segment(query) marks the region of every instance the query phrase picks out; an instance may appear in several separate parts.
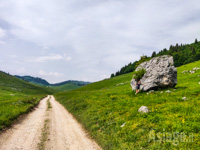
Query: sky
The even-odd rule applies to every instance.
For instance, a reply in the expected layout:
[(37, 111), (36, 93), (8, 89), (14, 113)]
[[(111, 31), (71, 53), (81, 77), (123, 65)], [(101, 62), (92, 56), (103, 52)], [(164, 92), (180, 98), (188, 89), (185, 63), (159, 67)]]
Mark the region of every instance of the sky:
[(55, 83), (68, 80), (78, 80), (95, 82), (110, 77), (111, 73), (115, 72), (128, 63), (136, 61), (143, 55), (151, 56), (153, 51), (157, 52), (161, 50), (177, 43), (189, 44), (194, 42), (195, 38), (200, 39), (200, 0), (140, 0), (46, 0), (0, 0), (0, 70), (7, 72), (13, 75), (30, 75), (36, 77), (41, 77), (51, 83)]

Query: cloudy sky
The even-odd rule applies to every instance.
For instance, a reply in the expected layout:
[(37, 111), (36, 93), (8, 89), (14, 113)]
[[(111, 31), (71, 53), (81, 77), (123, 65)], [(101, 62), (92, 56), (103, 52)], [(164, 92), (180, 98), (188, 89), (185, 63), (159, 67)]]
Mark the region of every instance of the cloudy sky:
[(197, 37), (200, 41), (200, 0), (129, 0), (36, 0), (0, 0), (0, 69), (14, 75), (29, 75), (41, 77), (52, 83), (63, 81), (71, 79), (75, 80), (96, 81), (109, 77), (111, 73), (115, 72), (125, 65), (138, 59), (142, 55), (151, 55), (153, 51), (158, 51), (164, 48), (168, 48), (171, 44), (182, 43), (192, 43)]

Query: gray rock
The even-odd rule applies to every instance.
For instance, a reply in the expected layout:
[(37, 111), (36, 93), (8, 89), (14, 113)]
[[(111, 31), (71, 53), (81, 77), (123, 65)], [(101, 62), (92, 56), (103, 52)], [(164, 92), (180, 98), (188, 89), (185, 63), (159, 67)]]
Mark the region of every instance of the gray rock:
[(164, 92), (168, 93), (172, 93), (171, 92), (170, 90), (168, 90)]
[(145, 106), (141, 106), (138, 110), (138, 112), (143, 113), (149, 113), (150, 112), (149, 108)]
[(200, 69), (199, 67), (194, 67), (194, 68), (192, 69), (196, 71)]
[(183, 74), (188, 73), (188, 70), (186, 70), (182, 72)]
[[(168, 55), (164, 55), (162, 56), (156, 57), (146, 62), (141, 63), (136, 69), (136, 71), (137, 71), (142, 68), (146, 70), (146, 72), (140, 81), (142, 85), (140, 87), (143, 91), (147, 91), (156, 89), (161, 88), (174, 87), (177, 83), (177, 70), (174, 66), (173, 57)], [(134, 78), (131, 81), (132, 90), (136, 90), (136, 85), (135, 87), (136, 82)]]
[(149, 93), (153, 93), (154, 91), (155, 90), (150, 90)]
[(190, 73), (193, 74), (196, 72), (192, 70), (191, 69)]
[(187, 100), (187, 98), (185, 97), (181, 98), (184, 100)]

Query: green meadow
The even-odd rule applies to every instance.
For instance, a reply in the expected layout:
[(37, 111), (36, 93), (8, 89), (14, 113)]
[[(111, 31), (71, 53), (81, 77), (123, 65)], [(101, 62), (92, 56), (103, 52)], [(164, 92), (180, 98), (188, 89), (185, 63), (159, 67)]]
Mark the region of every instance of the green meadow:
[(71, 83), (73, 84), (68, 83), (70, 84), (66, 84), (57, 86), (51, 86), (49, 87), (55, 90), (60, 92), (69, 91), (82, 87), (75, 84)]
[[(132, 77), (132, 73), (118, 76), (113, 78), (90, 84), (84, 87), (71, 91), (55, 94), (56, 99), (68, 109), (83, 126), (98, 143), (103, 149), (115, 150), (117, 149), (121, 150), (130, 149), (198, 149), (200, 145), (200, 108), (199, 110), (200, 102), (200, 70), (198, 70), (194, 73), (181, 73), (186, 70), (191, 70), (195, 67), (200, 67), (200, 60), (177, 68), (178, 74), (178, 84), (173, 88), (156, 91), (148, 94), (147, 92), (140, 92), (139, 94), (135, 95), (131, 88), (130, 83)], [(147, 114), (142, 114), (138, 113), (138, 109), (142, 106), (146, 106), (152, 111)], [(169, 90), (171, 92), (165, 92)]]
[(45, 97), (48, 94), (52, 94), (55, 92), (51, 90), (50, 89), (32, 84), (25, 81), (21, 80), (2, 72), (0, 72), (0, 130), (4, 129), (3, 128), (8, 126), (21, 115), (30, 111), (33, 107), (37, 105), (41, 98)]

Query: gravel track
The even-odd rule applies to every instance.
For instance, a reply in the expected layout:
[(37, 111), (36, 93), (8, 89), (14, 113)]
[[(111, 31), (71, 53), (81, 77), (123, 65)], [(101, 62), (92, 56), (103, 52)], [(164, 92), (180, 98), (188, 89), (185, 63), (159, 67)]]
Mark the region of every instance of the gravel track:
[[(46, 141), (42, 141), (45, 143), (44, 149), (51, 150), (101, 150), (101, 148), (97, 145), (95, 141), (91, 140), (81, 126), (65, 108), (61, 104), (57, 102), (53, 96), (49, 96), (41, 100), (37, 108), (26, 116), (20, 123), (14, 125), (9, 129), (0, 135), (0, 150), (35, 150), (39, 149), (38, 147), (38, 143), (41, 143), (41, 139), (44, 123), (46, 119), (50, 120), (48, 125), (49, 127), (45, 133), (48, 133), (48, 137)], [(47, 104), (48, 98), (52, 108), (47, 109)]]

